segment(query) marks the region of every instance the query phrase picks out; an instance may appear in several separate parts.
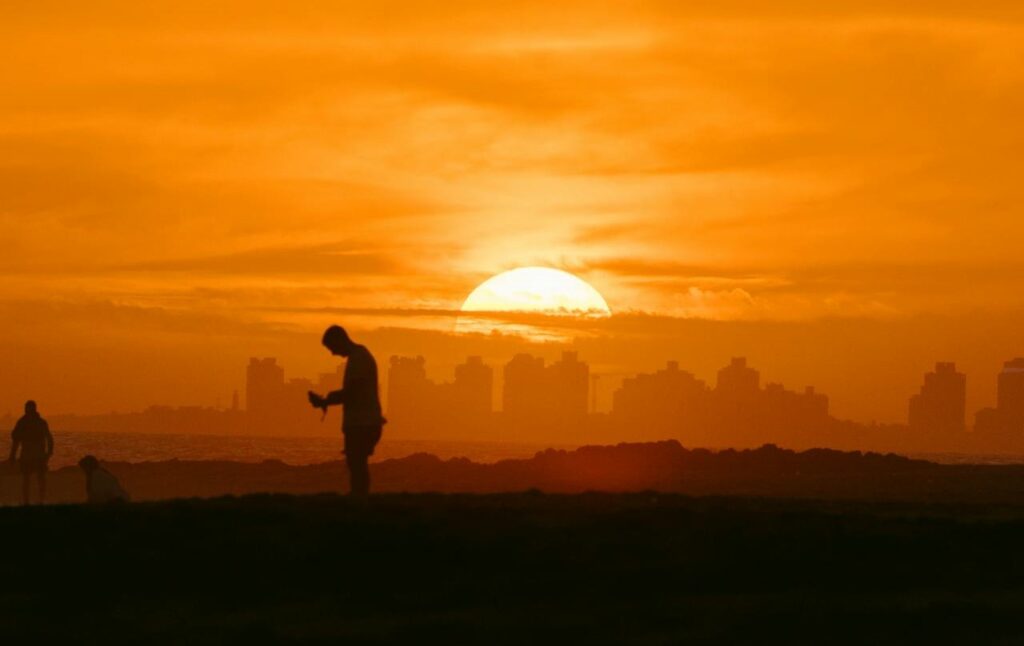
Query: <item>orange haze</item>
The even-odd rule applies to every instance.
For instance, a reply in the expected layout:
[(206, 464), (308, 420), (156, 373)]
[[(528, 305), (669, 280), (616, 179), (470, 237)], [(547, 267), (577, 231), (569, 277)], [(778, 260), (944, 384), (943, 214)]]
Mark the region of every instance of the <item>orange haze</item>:
[(249, 2), (231, 7), (205, 1), (100, 3), (20, 2), (4, 8), (0, 35), (0, 415), (35, 396), (48, 412), (134, 410), (151, 403), (228, 405), (250, 355), (277, 355), (292, 376), (330, 370), (334, 362), (318, 347), (319, 330), (337, 320), (385, 359), (390, 353), (424, 354), (439, 378), (471, 351), (498, 366), (520, 347), (508, 339), (453, 338), (453, 312), (480, 281), (504, 269), (527, 265), (557, 266), (585, 278), (604, 295), (616, 316), (576, 328), (581, 357), (609, 376), (654, 369), (670, 358), (708, 380), (733, 355), (746, 354), (768, 380), (827, 391), (837, 417), (903, 421), (908, 397), (935, 360), (953, 360), (968, 374), (968, 411), (991, 403), (1000, 362), (1024, 352), (1024, 211), (1020, 194), (1024, 175), (1024, 9), (1019, 2), (762, 2), (474, 2)]

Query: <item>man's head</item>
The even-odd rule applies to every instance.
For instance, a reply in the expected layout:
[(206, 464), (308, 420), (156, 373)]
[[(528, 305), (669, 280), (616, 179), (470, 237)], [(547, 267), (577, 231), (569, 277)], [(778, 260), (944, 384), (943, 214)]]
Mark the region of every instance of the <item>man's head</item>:
[(26, 415), (33, 415), (37, 413), (37, 405), (35, 401), (30, 400), (25, 403), (24, 410)]
[(348, 357), (355, 344), (352, 342), (347, 333), (341, 326), (333, 325), (327, 329), (323, 336), (322, 343), (333, 355)]
[(82, 470), (88, 474), (99, 468), (99, 461), (94, 455), (87, 455), (80, 460), (78, 464)]

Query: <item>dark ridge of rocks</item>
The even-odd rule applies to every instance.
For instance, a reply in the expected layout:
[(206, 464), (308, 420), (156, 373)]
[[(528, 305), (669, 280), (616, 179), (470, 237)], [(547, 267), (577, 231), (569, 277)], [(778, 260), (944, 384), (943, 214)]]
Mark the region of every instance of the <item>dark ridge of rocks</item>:
[[(551, 493), (657, 491), (699, 495), (739, 495), (850, 499), (1024, 502), (1024, 466), (942, 465), (897, 455), (816, 449), (799, 452), (768, 445), (752, 450), (725, 450), (685, 449), (676, 440), (652, 443), (625, 443), (612, 446), (585, 446), (571, 451), (547, 449), (530, 458), (480, 464), (464, 458), (442, 459), (424, 452), (372, 464), (374, 491), (384, 492), (496, 493), (535, 490)], [(137, 500), (232, 495), (266, 492), (301, 494), (344, 491), (348, 474), (342, 461), (296, 466), (271, 459), (258, 463), (172, 460), (157, 462), (107, 464)], [(50, 473), (51, 502), (77, 502), (83, 498), (83, 474), (73, 466)], [(0, 499), (10, 503), (18, 500), (21, 479), (10, 471), (4, 476)]]

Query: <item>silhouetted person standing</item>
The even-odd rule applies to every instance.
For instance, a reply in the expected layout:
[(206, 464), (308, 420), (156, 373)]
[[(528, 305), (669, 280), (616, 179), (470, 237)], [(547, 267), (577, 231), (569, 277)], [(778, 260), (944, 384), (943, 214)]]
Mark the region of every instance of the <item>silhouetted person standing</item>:
[(39, 490), (39, 503), (45, 502), (48, 462), (53, 452), (53, 439), (47, 422), (39, 415), (35, 401), (28, 401), (25, 405), (25, 413), (17, 422), (12, 432), (12, 441), (9, 462), (19, 461), (22, 476), (23, 492), (23, 504), (28, 505), (30, 501), (30, 479), (33, 474), (37, 475)]
[(378, 391), (378, 371), (375, 359), (365, 346), (354, 343), (342, 327), (334, 325), (325, 332), (322, 343), (333, 355), (345, 357), (347, 361), (344, 374), (342, 389), (323, 396), (310, 392), (309, 398), (312, 405), (325, 411), (331, 405), (344, 405), (343, 418), (344, 451), (350, 475), (350, 494), (357, 496), (367, 496), (370, 489), (370, 479), (368, 463), (380, 438), (385, 420), (382, 415)]

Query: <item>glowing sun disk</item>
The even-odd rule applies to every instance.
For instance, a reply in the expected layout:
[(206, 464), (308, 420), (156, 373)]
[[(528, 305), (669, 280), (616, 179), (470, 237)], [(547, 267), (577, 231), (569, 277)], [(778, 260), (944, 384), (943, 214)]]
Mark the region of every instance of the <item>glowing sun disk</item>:
[(551, 268), (539, 267), (525, 267), (507, 271), (490, 278), (480, 285), (471, 293), (462, 306), (461, 312), (510, 312), (514, 311), (574, 315), (589, 315), (608, 316), (611, 311), (601, 294), (585, 281), (567, 272)]

